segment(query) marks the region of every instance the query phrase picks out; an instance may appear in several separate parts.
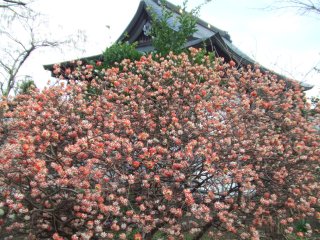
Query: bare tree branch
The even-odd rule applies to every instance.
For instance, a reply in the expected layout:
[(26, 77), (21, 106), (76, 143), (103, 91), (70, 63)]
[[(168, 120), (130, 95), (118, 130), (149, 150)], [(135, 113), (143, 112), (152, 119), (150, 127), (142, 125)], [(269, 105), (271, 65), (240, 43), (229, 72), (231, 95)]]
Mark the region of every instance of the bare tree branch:
[(30, 8), (30, 4), (35, 0), (0, 0), (0, 82), (0, 96), (8, 97), (12, 91), (18, 86), (19, 81), (21, 81), (21, 70), (32, 54), (35, 51), (42, 48), (56, 48), (62, 45), (75, 45), (72, 47), (76, 47), (77, 43), (74, 36), (69, 36), (60, 41), (52, 40), (46, 34), (43, 27), (46, 25), (45, 18), (39, 13)]
[(296, 10), (299, 14), (303, 15), (307, 15), (312, 14), (320, 15), (320, 0), (281, 0), (283, 1), (277, 0), (270, 6), (266, 9), (276, 10), (283, 9), (292, 9)]
[(25, 6), (27, 4), (25, 2), (12, 0), (2, 0), (5, 2), (10, 4), (19, 5)]
[(27, 3), (20, 1), (6, 0), (2, 0), (4, 1), (0, 2), (0, 8), (9, 8), (19, 6), (23, 6), (24, 8), (27, 4)]
[[(2, 87), (2, 96), (8, 96), (15, 86), (17, 81), (16, 77), (21, 68), (30, 56), (34, 51), (40, 48), (51, 47), (57, 47), (67, 42), (65, 41), (58, 41), (40, 40), (36, 40), (32, 27), (29, 27), (29, 36), (31, 40), (30, 42), (24, 43), (7, 32), (1, 32), (5, 34), (12, 43), (16, 44), (17, 48), (15, 51), (16, 52), (15, 56), (8, 54), (13, 60), (8, 62), (10, 63), (6, 63), (0, 59), (0, 69), (3, 69), (7, 74), (6, 84), (4, 88)], [(2, 84), (3, 86), (3, 81)]]
[(17, 0), (0, 0), (1, 21), (4, 22), (10, 23), (12, 21), (16, 18), (27, 19), (31, 17), (34, 13), (34, 11), (29, 7), (30, 3), (34, 0), (27, 0), (23, 1)]
[[(10, 24), (4, 29), (0, 29), (0, 40), (1, 38), (0, 54), (1, 58), (0, 59), (0, 83), (1, 95), (7, 97), (17, 85), (19, 80), (18, 75), (22, 67), (25, 63), (30, 57), (33, 52), (40, 48), (57, 47), (68, 42), (68, 40), (58, 41), (50, 41), (45, 37), (41, 36), (41, 34), (37, 29), (42, 22), (39, 15), (25, 15), (29, 17), (25, 19), (19, 19), (18, 25), (19, 27), (19, 32), (14, 32)], [(20, 4), (24, 6), (22, 2), (18, 1), (14, 1), (8, 0), (11, 4)], [(21, 37), (20, 29), (23, 33), (24, 37)]]

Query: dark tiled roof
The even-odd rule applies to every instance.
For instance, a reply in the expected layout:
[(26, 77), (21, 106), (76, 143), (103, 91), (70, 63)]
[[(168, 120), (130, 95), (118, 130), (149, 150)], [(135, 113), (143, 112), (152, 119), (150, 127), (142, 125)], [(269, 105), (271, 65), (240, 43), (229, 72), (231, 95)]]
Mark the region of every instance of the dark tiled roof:
[[(138, 22), (140, 17), (144, 11), (150, 16), (151, 12), (155, 13), (160, 20), (162, 16), (162, 5), (156, 0), (141, 0), (140, 4), (136, 13), (131, 22), (119, 38), (120, 41), (126, 38), (126, 36)], [(197, 31), (194, 33), (193, 37), (200, 39), (208, 38), (212, 36), (217, 33), (231, 42), (230, 36), (227, 32), (215, 27), (197, 17), (197, 23), (196, 27)], [(173, 17), (169, 19), (168, 23), (173, 29), (178, 31), (179, 25), (177, 19), (180, 13), (181, 8), (167, 1), (164, 1), (165, 7), (173, 13)], [(134, 29), (137, 30), (139, 29)]]
[[(256, 62), (238, 48), (232, 43), (230, 35), (226, 32), (196, 17), (197, 22), (196, 27), (196, 31), (186, 44), (185, 47), (203, 47), (204, 43), (210, 51), (215, 51), (218, 56), (223, 56), (227, 60), (233, 59), (240, 65), (244, 66), (249, 64), (254, 65)], [(132, 43), (138, 41), (143, 33), (143, 29), (145, 25), (151, 18), (151, 13), (155, 13), (159, 20), (162, 16), (162, 6), (159, 0), (141, 0), (137, 10), (133, 18), (127, 27), (118, 39), (117, 41), (128, 42)], [(176, 31), (179, 27), (177, 19), (180, 13), (181, 8), (167, 1), (163, 1), (167, 9), (172, 12), (173, 16), (168, 20), (168, 24)], [(143, 52), (149, 52), (155, 49), (153, 47), (150, 40), (145, 42), (138, 42), (137, 50)], [(87, 62), (99, 60), (103, 60), (103, 54), (87, 57), (81, 59), (82, 61)], [(53, 71), (53, 64), (43, 66), (47, 70)], [(312, 85), (301, 84), (306, 90), (311, 89)], [(64, 62), (59, 64), (65, 67), (69, 67), (69, 62)], [(273, 72), (263, 67), (260, 67), (264, 70)], [(286, 77), (276, 74), (280, 77), (286, 79)]]

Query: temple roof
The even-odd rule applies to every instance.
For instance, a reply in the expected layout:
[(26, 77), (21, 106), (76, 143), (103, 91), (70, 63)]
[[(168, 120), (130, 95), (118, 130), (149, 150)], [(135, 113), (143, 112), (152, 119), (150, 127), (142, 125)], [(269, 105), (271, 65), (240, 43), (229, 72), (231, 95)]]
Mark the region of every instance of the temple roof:
[[(149, 41), (139, 41), (143, 33), (144, 27), (149, 22), (151, 21), (151, 14), (154, 13), (160, 20), (162, 17), (162, 2), (167, 9), (173, 13), (173, 15), (168, 21), (169, 26), (173, 29), (177, 31), (179, 30), (179, 25), (177, 19), (180, 14), (181, 8), (167, 1), (151, 0), (141, 0), (135, 15), (127, 27), (118, 39), (117, 41), (127, 42), (131, 43), (138, 42), (137, 50), (144, 52), (148, 52), (154, 50), (154, 49)], [(204, 44), (208, 46), (212, 44), (212, 52), (214, 50), (228, 59), (234, 59), (239, 64), (253, 64), (256, 62), (241, 51), (232, 43), (230, 35), (225, 31), (218, 28), (206, 22), (199, 18), (196, 18), (197, 22), (195, 32), (186, 43), (185, 47), (203, 47)]]
[[(116, 42), (127, 42), (131, 43), (138, 42), (137, 50), (143, 52), (150, 52), (154, 49), (151, 43), (151, 38), (145, 34), (145, 26), (149, 24), (151, 20), (151, 14), (155, 13), (159, 20), (162, 16), (162, 6), (161, 2), (163, 2), (166, 8), (173, 13), (173, 17), (168, 20), (168, 23), (173, 29), (178, 31), (179, 25), (177, 19), (182, 9), (179, 7), (167, 1), (151, 0), (141, 0), (137, 10), (133, 18), (127, 27), (120, 36)], [(226, 60), (233, 59), (239, 64), (253, 64), (256, 62), (237, 48), (232, 43), (230, 35), (226, 32), (206, 22), (199, 18), (195, 18), (197, 20), (195, 33), (190, 37), (185, 46), (186, 47), (202, 47), (206, 44), (210, 49), (208, 50), (215, 51), (220, 56), (227, 57)], [(103, 56), (101, 54), (83, 58), (80, 60), (102, 60)], [(43, 66), (47, 70), (52, 70), (52, 64)], [(66, 62), (60, 64), (68, 64)]]
[[(136, 40), (134, 36), (143, 29), (143, 25), (151, 19), (151, 14), (155, 13), (159, 20), (161, 19), (163, 14), (162, 11), (162, 5), (160, 1), (154, 0), (141, 0), (139, 6), (135, 15), (130, 23), (118, 40), (122, 41), (125, 40), (134, 41)], [(217, 28), (197, 17), (196, 31), (193, 35), (193, 37), (200, 39), (208, 38), (212, 36), (217, 33), (231, 42), (230, 36), (227, 32)], [(180, 24), (179, 26), (177, 19), (180, 14), (182, 10), (181, 8), (167, 1), (163, 1), (165, 7), (173, 13), (173, 17), (168, 20), (168, 25), (178, 32)], [(147, 17), (148, 18), (144, 18), (146, 13)], [(129, 38), (125, 37), (129, 34)]]
[[(167, 1), (151, 0), (141, 0), (137, 10), (133, 18), (127, 27), (120, 36), (116, 42), (127, 42), (132, 43), (137, 42), (137, 50), (143, 52), (149, 52), (155, 49), (152, 46), (151, 38), (148, 34), (148, 27), (151, 27), (151, 14), (154, 13), (157, 18), (162, 19), (163, 3), (166, 9), (172, 12), (172, 16), (168, 21), (169, 26), (174, 30), (179, 30), (179, 22), (177, 19), (182, 10), (181, 8)], [(217, 57), (224, 57), (226, 61), (233, 60), (240, 66), (253, 65), (257, 63), (233, 44), (230, 35), (226, 32), (196, 17), (196, 31), (188, 40), (184, 47), (195, 47), (197, 48), (206, 46), (208, 51), (214, 51)], [(99, 60), (103, 60), (103, 54), (87, 57), (80, 59), (85, 62)], [(43, 66), (47, 70), (53, 71), (53, 64)], [(301, 85), (307, 90), (313, 87), (310, 85)], [(65, 65), (67, 68), (68, 62), (64, 62), (59, 65)], [(262, 70), (271, 71), (267, 69), (261, 66)]]

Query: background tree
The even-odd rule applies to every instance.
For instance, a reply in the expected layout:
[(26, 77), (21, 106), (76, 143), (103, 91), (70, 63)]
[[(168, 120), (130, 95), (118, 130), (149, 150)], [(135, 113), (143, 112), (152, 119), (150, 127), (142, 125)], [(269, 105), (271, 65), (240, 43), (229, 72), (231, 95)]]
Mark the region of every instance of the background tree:
[[(25, 13), (24, 11), (26, 10), (28, 11), (32, 11), (27, 5), (32, 1), (25, 0), (27, 1), (11, 0), (1, 0), (0, 3), (0, 9), (2, 13), (2, 18), (3, 18), (5, 14), (9, 14), (5, 17), (9, 17), (11, 14), (11, 18), (16, 16), (23, 17), (24, 17)], [(3, 19), (2, 20), (3, 22)]]
[(30, 94), (31, 91), (36, 88), (36, 85), (34, 81), (30, 79), (26, 79), (26, 80), (22, 82), (18, 85), (16, 91), (17, 89), (17, 93), (15, 94)]
[(285, 8), (288, 9), (292, 9), (296, 10), (299, 14), (306, 15), (313, 15), (315, 14), (318, 18), (320, 14), (320, 1), (318, 0), (285, 0), (281, 1), (275, 1), (275, 5), (272, 7), (276, 9), (281, 9)]
[[(316, 20), (320, 20), (320, 1), (318, 0), (287, 0), (281, 1), (275, 0), (277, 1), (272, 1), (271, 5), (263, 9), (265, 9), (275, 11), (279, 10), (288, 11), (293, 11), (300, 15), (312, 17), (316, 17)], [(309, 75), (314, 74), (316, 74), (315, 78), (315, 80), (317, 75), (319, 75), (320, 71), (319, 72), (320, 64), (320, 60), (314, 62), (316, 63), (311, 64), (309, 68), (302, 76), (300, 80), (301, 81), (305, 81)], [(319, 95), (315, 98), (319, 98)], [(312, 98), (308, 100), (312, 101)], [(320, 51), (318, 50), (320, 49), (316, 50), (314, 51)]]
[(23, 67), (34, 51), (43, 48), (56, 48), (63, 45), (74, 43), (79, 36), (69, 36), (62, 40), (55, 39), (44, 30), (45, 22), (45, 17), (38, 13), (32, 10), (31, 5), (32, 1), (19, 1), (3, 0), (0, 4), (1, 17), (0, 22), (0, 37), (1, 41), (0, 52), (0, 85), (1, 95), (7, 98), (17, 86), (19, 82), (25, 80), (25, 76), (20, 76), (21, 68)]

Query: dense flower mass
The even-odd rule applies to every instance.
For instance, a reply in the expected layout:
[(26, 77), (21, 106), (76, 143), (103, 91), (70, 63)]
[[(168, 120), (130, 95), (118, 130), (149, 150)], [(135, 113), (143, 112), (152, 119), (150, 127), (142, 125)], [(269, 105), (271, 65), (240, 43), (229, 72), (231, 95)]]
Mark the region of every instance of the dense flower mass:
[[(272, 73), (263, 73), (257, 67), (237, 69), (234, 62), (226, 63), (218, 58), (213, 62), (204, 56), (202, 64), (193, 62), (198, 50), (191, 49), (191, 54), (171, 55), (164, 58), (144, 56), (138, 61), (123, 60), (116, 68), (98, 70), (92, 65), (79, 65), (74, 69), (68, 69), (69, 84), (47, 88), (43, 91), (17, 97), (14, 109), (6, 110), (1, 125), (0, 174), (0, 239), (28, 236), (32, 239), (186, 239), (199, 239), (205, 235), (217, 239), (279, 239), (285, 236), (313, 236), (319, 216), (319, 199), (320, 195), (319, 176), (319, 137), (305, 116), (307, 105), (298, 83), (278, 79)], [(301, 228), (296, 228), (301, 221), (308, 222)], [(60, 67), (56, 66), (55, 72), (59, 75)]]

